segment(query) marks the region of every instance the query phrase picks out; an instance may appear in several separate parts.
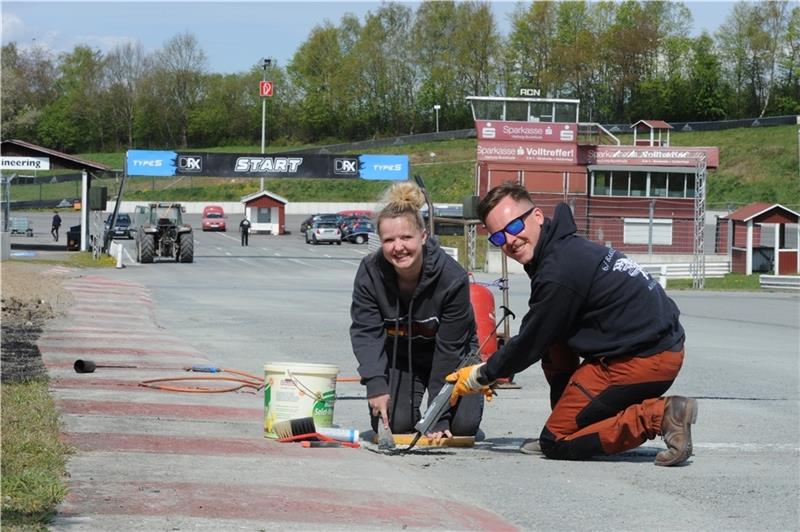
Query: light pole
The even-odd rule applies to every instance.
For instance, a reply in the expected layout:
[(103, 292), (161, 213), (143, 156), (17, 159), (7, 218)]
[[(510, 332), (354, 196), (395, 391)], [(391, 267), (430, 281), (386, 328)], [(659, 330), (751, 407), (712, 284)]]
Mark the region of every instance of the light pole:
[[(265, 154), (266, 125), (266, 98), (262, 93), (261, 97), (262, 103), (262, 119), (261, 142), (261, 154)], [(261, 58), (262, 72), (262, 82), (266, 82), (266, 77), (267, 69), (271, 64), (271, 59), (265, 58)], [(260, 190), (264, 191), (264, 178), (261, 176), (260, 183)]]
[(439, 111), (441, 107), (439, 104), (435, 104), (433, 107), (434, 111), (435, 109), (436, 123), (436, 131), (438, 134), (439, 130)]

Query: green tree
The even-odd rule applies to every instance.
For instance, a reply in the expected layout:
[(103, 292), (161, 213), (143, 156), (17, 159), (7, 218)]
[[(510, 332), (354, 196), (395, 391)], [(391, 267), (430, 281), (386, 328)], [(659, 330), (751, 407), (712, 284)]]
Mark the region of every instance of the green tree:
[(145, 53), (140, 42), (118, 45), (107, 56), (105, 64), (105, 84), (110, 103), (109, 107), (117, 129), (117, 140), (122, 141), (127, 149), (135, 146), (135, 123), (139, 105), (141, 85), (142, 81), (150, 67), (151, 62)]
[(77, 45), (71, 53), (61, 54), (59, 62), (60, 76), (56, 82), (56, 86), (59, 96), (45, 106), (38, 128), (38, 135), (45, 144), (66, 151), (80, 151), (97, 147), (102, 148), (107, 139), (108, 126), (105, 116), (106, 110), (102, 91), (104, 59), (101, 53), (84, 45)]
[(725, 118), (725, 91), (723, 86), (721, 65), (714, 48), (713, 41), (707, 33), (704, 33), (693, 42), (693, 57), (691, 65), (690, 85), (692, 98), (691, 115), (694, 120), (719, 120)]
[(440, 128), (451, 129), (471, 126), (471, 119), (464, 97), (471, 95), (491, 93), (494, 87), (500, 49), (500, 40), (490, 9), (486, 3), (442, 1), (422, 3), (417, 10), (412, 35), (412, 46), (421, 82), (417, 95), (417, 108), (420, 116), (425, 117), (423, 129), (430, 131), (434, 129), (433, 105), (440, 105)]
[(740, 2), (735, 5), (732, 13), (716, 33), (717, 42), (720, 49), (727, 78), (734, 89), (734, 98), (732, 103), (736, 116), (763, 116), (769, 105), (783, 46), (786, 41), (789, 18), (786, 1), (767, 1), (756, 3)]
[(170, 140), (176, 145), (184, 148), (189, 146), (188, 132), (189, 128), (189, 116), (202, 97), (202, 80), (206, 67), (206, 56), (195, 36), (188, 32), (174, 36), (167, 41), (162, 49), (156, 52), (154, 62), (154, 80), (156, 84), (150, 87), (157, 98), (162, 99), (164, 105), (162, 110), (172, 113), (175, 118), (174, 129), (169, 131)]
[(778, 81), (776, 85), (774, 102), (772, 108), (776, 114), (800, 114), (800, 7), (794, 7), (790, 13), (787, 25), (785, 43), (782, 49), (782, 53), (778, 66)]
[(56, 66), (49, 52), (39, 45), (27, 50), (20, 50), (15, 42), (3, 46), (0, 55), (2, 62), (0, 69), (0, 86), (2, 90), (2, 98), (0, 98), (0, 112), (2, 116), (3, 138), (18, 138), (35, 142), (39, 140), (37, 132), (43, 109), (57, 93), (53, 81), (57, 76)]
[(517, 94), (520, 88), (532, 88), (539, 89), (543, 95), (552, 94), (558, 89), (556, 71), (551, 59), (556, 38), (556, 20), (558, 4), (551, 2), (533, 2), (526, 10), (523, 3), (519, 3), (511, 19), (512, 29), (508, 38), (505, 56), (506, 94)]
[(309, 140), (317, 140), (329, 137), (335, 137), (339, 134), (343, 116), (340, 99), (340, 95), (347, 90), (347, 84), (341, 75), (341, 68), (343, 53), (339, 30), (327, 21), (324, 25), (315, 27), (308, 38), (298, 49), (287, 68), (288, 73), (300, 96), (298, 121), (299, 137)]

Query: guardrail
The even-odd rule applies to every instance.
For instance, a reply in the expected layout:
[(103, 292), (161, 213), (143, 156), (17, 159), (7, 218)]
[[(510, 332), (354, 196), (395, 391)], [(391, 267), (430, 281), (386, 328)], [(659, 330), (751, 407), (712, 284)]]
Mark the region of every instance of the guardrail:
[[(664, 264), (645, 264), (641, 265), (642, 269), (653, 277), (657, 278), (663, 288), (667, 288), (667, 279), (690, 279), (693, 277), (691, 269), (692, 263), (666, 263)], [(723, 277), (730, 272), (730, 262), (707, 262), (705, 265), (705, 277)]]
[(784, 289), (789, 289), (800, 290), (800, 276), (772, 275), (760, 275), (759, 278), (761, 288)]

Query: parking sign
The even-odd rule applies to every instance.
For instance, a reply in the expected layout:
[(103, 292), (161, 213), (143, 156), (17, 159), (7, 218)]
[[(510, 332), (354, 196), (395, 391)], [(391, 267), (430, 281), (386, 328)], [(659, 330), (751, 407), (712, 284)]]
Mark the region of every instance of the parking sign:
[(260, 97), (273, 97), (273, 85), (271, 81), (260, 81)]

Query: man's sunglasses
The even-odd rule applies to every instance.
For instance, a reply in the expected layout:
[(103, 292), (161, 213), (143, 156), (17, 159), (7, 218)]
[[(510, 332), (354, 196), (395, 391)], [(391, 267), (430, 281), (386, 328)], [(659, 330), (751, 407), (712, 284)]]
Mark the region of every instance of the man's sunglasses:
[(509, 222), (502, 230), (493, 233), (489, 235), (488, 239), (490, 243), (497, 247), (503, 246), (507, 242), (505, 234), (507, 233), (512, 236), (516, 236), (525, 229), (525, 220), (533, 211), (536, 207), (531, 207), (531, 208), (518, 217)]

